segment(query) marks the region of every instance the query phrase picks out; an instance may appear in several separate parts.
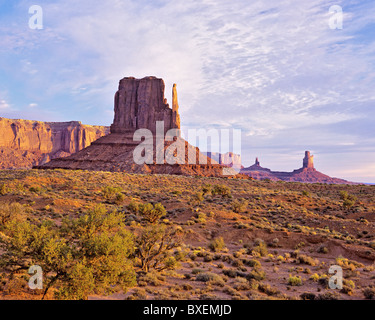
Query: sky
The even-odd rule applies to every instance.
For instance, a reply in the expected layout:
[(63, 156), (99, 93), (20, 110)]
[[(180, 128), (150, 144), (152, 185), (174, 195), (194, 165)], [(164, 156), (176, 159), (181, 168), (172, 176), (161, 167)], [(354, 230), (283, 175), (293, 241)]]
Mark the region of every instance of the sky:
[[(85, 124), (98, 125), (111, 125), (114, 115), (113, 99), (120, 79), (129, 76), (140, 78), (154, 76), (164, 79), (166, 86), (166, 98), (171, 102), (173, 82), (177, 84), (183, 131), (190, 128), (241, 129), (242, 161), (244, 166), (251, 166), (258, 156), (262, 166), (277, 171), (290, 171), (302, 167), (302, 159), (307, 149), (314, 155), (315, 169), (331, 176), (358, 182), (375, 183), (375, 2), (371, 0), (308, 0), (269, 0), (265, 1), (249, 0), (105, 0), (54, 0), (0, 0), (0, 117), (46, 121), (80, 121)], [(29, 28), (34, 12), (28, 13), (31, 5), (38, 5), (43, 10), (42, 29)], [(338, 25), (337, 14), (329, 9), (334, 5), (342, 9), (342, 26)]]

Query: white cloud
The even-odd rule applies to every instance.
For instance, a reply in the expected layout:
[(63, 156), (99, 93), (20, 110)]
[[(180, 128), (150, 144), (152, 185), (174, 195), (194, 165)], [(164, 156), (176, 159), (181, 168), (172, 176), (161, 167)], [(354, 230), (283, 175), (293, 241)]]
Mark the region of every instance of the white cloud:
[(2, 110), (9, 109), (10, 107), (10, 106), (7, 102), (6, 100), (0, 100), (0, 110)]

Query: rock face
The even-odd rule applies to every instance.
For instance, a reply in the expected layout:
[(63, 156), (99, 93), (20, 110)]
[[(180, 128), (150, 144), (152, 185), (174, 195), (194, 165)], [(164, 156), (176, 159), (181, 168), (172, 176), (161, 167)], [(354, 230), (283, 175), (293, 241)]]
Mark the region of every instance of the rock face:
[(109, 133), (109, 128), (102, 126), (93, 126), (83, 125), (79, 122), (75, 121), (69, 122), (44, 122), (25, 120), (13, 120), (4, 118), (0, 118), (0, 169), (21, 168), (30, 168), (34, 165), (42, 164), (54, 158), (68, 156), (81, 150), (89, 146), (92, 142)]
[(314, 157), (312, 154), (311, 156), (309, 151), (305, 151), (305, 156), (303, 160), (303, 168), (310, 169), (314, 169), (313, 157)]
[(257, 157), (255, 164), (247, 168), (243, 168), (239, 173), (244, 174), (254, 179), (261, 180), (268, 179), (274, 181), (302, 182), (313, 183), (341, 184), (353, 184), (353, 183), (342, 179), (334, 178), (328, 176), (318, 171), (314, 168), (313, 157), (309, 151), (305, 151), (305, 156), (303, 160), (303, 167), (292, 172), (288, 172), (272, 171), (269, 169), (261, 167)]
[(156, 121), (164, 121), (165, 132), (172, 128), (180, 129), (180, 121), (178, 113), (177, 92), (175, 86), (173, 88), (173, 109), (170, 109), (168, 104), (164, 96), (165, 85), (163, 80), (155, 77), (148, 77), (141, 79), (136, 79), (132, 77), (126, 77), (120, 81), (118, 90), (115, 95), (115, 115), (113, 124), (111, 126), (111, 133), (125, 133), (132, 135), (137, 129), (147, 129), (156, 135)]
[(172, 94), (172, 113), (173, 111), (172, 117), (173, 115), (172, 122), (172, 127), (180, 129), (181, 125), (180, 120), (179, 109), (177, 93), (177, 85), (175, 84), (173, 85)]
[[(202, 154), (199, 150), (181, 138), (178, 132), (172, 140), (160, 142), (154, 134), (159, 132), (158, 127), (160, 120), (164, 122), (163, 134), (165, 134), (169, 129), (180, 129), (180, 117), (178, 111), (178, 106), (176, 85), (173, 86), (172, 95), (172, 110), (169, 106), (164, 96), (164, 80), (153, 77), (138, 79), (128, 77), (120, 81), (118, 90), (115, 95), (114, 118), (110, 134), (95, 141), (88, 147), (68, 157), (55, 159), (44, 165), (35, 167), (41, 169), (51, 169), (55, 168), (121, 172), (134, 173), (148, 173), (192, 175), (213, 176), (232, 175), (238, 173), (218, 164)], [(144, 137), (135, 140), (135, 134), (139, 133), (138, 129), (147, 129), (152, 135), (150, 141)], [(142, 163), (138, 161), (146, 151), (151, 151), (151, 157)], [(136, 153), (140, 146), (145, 149), (140, 153)]]

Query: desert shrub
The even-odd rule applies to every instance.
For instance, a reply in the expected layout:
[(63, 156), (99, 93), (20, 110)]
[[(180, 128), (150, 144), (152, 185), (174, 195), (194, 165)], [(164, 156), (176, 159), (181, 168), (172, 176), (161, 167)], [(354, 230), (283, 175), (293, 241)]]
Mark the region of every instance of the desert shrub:
[(176, 260), (172, 255), (172, 250), (176, 248), (180, 245), (180, 236), (181, 234), (178, 229), (167, 228), (165, 225), (149, 225), (141, 231), (140, 235), (136, 236), (136, 247), (135, 254), (140, 262), (140, 266), (143, 271), (148, 272), (151, 268), (157, 271), (161, 271), (167, 269), (172, 269), (177, 266)]
[(131, 200), (131, 201), (126, 207), (129, 211), (136, 214), (138, 211), (138, 205), (139, 207), (138, 203), (137, 203), (133, 200)]
[(372, 300), (375, 299), (375, 288), (374, 286), (370, 286), (366, 288), (362, 291), (366, 299)]
[(329, 250), (328, 249), (328, 248), (324, 246), (320, 246), (318, 250), (318, 254), (319, 253), (327, 254)]
[(136, 288), (132, 294), (128, 297), (127, 296), (127, 300), (146, 300), (147, 298), (147, 293), (145, 289), (141, 288)]
[(205, 184), (202, 188), (203, 195), (211, 195), (212, 191), (212, 185), (210, 184)]
[(295, 276), (289, 275), (288, 282), (289, 285), (294, 286), (301, 286), (302, 284), (302, 280), (299, 276)]
[(223, 279), (220, 276), (214, 273), (208, 272), (205, 272), (197, 274), (196, 279), (196, 281), (206, 282), (211, 281), (218, 280), (219, 278)]
[(253, 259), (244, 259), (242, 260), (244, 264), (250, 267), (261, 267), (261, 263), (257, 260)]
[(270, 244), (269, 242), (269, 246), (276, 248), (280, 246), (279, 245), (280, 240), (278, 238), (274, 238)]
[(246, 211), (248, 205), (248, 201), (244, 199), (237, 199), (232, 202), (232, 210), (237, 213), (240, 213)]
[(301, 264), (306, 264), (312, 266), (316, 266), (319, 262), (318, 260), (313, 258), (306, 255), (300, 254), (299, 253), (296, 259), (296, 263)]
[(247, 278), (248, 280), (253, 279), (259, 281), (264, 280), (266, 277), (266, 275), (264, 271), (261, 267), (255, 267), (247, 276)]
[(221, 184), (218, 185), (214, 185), (213, 189), (212, 190), (212, 195), (221, 195), (223, 197), (231, 198), (231, 190), (228, 186)]
[(207, 293), (203, 293), (205, 294), (201, 294), (199, 297), (199, 300), (209, 301), (210, 300), (217, 300), (217, 296), (213, 294)]
[(214, 239), (209, 243), (209, 247), (212, 251), (217, 252), (218, 252), (222, 250), (226, 247), (223, 237), (219, 237)]
[(236, 278), (239, 274), (239, 272), (237, 270), (233, 269), (223, 269), (223, 274), (231, 278)]
[(316, 272), (315, 274), (311, 275), (310, 278), (312, 281), (317, 282), (319, 281), (320, 277)]
[(266, 243), (261, 239), (256, 239), (252, 248), (251, 247), (251, 252), (254, 256), (254, 252), (256, 255), (256, 253), (263, 257), (266, 256), (267, 256), (268, 252)]
[(340, 292), (346, 294), (350, 296), (353, 295), (355, 287), (355, 285), (353, 281), (351, 280), (343, 279), (343, 286)]
[(26, 219), (24, 207), (21, 204), (17, 203), (10, 203), (12, 204), (6, 203), (0, 203), (0, 229), (7, 223), (12, 220), (15, 221), (22, 221)]
[(337, 292), (327, 291), (329, 292), (322, 293), (324, 294), (319, 294), (316, 298), (316, 300), (340, 300), (341, 298), (339, 293)]
[(40, 193), (42, 189), (41, 188), (40, 186), (33, 186), (29, 188), (29, 191), (35, 193)]
[(158, 286), (160, 286), (165, 282), (166, 278), (154, 270), (151, 270), (153, 271), (142, 273), (144, 274), (141, 273), (138, 280), (138, 285), (141, 286), (145, 286), (149, 285), (157, 287)]
[(234, 289), (238, 290), (239, 291), (250, 290), (251, 288), (249, 282), (249, 281), (244, 278), (240, 277), (237, 277), (233, 285)]
[(192, 269), (192, 274), (196, 274), (194, 275), (201, 273), (205, 272), (204, 271), (203, 269), (195, 268)]
[(213, 259), (213, 255), (211, 254), (207, 254), (208, 255), (205, 255), (203, 260), (205, 261), (203, 262), (211, 262)]
[(314, 300), (316, 299), (316, 295), (312, 293), (308, 292), (304, 292), (306, 293), (302, 293), (300, 296), (301, 299), (304, 300)]
[(211, 280), (209, 282), (210, 285), (216, 285), (214, 286), (224, 287), (225, 285), (225, 280), (220, 275), (216, 275), (216, 277), (215, 277)]
[(122, 189), (119, 187), (106, 186), (102, 188), (101, 192), (102, 194), (104, 199), (108, 201), (113, 203), (120, 204), (125, 200), (125, 197), (123, 193), (122, 194)]
[(198, 206), (202, 203), (204, 199), (204, 195), (203, 192), (196, 192), (196, 194), (195, 192), (191, 198), (191, 202), (192, 200), (193, 205), (197, 205)]
[(1, 240), (2, 249), (6, 252), (0, 257), (0, 263), (8, 268), (25, 268), (31, 261), (42, 268), (43, 272), (44, 297), (51, 287), (55, 288), (54, 296), (58, 299), (87, 299), (89, 294), (96, 292), (104, 294), (111, 294), (119, 286), (126, 292), (127, 288), (135, 285), (135, 272), (130, 258), (134, 250), (133, 236), (126, 228), (123, 215), (115, 211), (108, 213), (103, 205), (99, 205), (78, 218), (65, 218), (60, 226), (43, 222), (33, 224), (28, 221), (18, 222), (13, 220), (6, 223), (3, 233), (7, 236)]
[(346, 258), (345, 258), (340, 255), (340, 256), (336, 258), (336, 263), (344, 269), (350, 270), (354, 271), (357, 268), (363, 268), (364, 266), (363, 264), (356, 261), (350, 260)]
[(0, 187), (0, 195), (4, 195), (8, 194), (11, 190), (7, 185), (8, 184), (2, 183)]
[(162, 204), (158, 203), (154, 205), (148, 203), (146, 204), (140, 204), (138, 208), (140, 215), (148, 222), (152, 224), (156, 223), (161, 218), (166, 215), (166, 210)]
[(268, 284), (259, 283), (258, 288), (259, 291), (268, 295), (269, 296), (275, 296), (279, 294), (280, 294), (280, 292), (277, 288), (273, 287), (272, 287)]
[(115, 199), (114, 202), (119, 205), (123, 203), (125, 199), (125, 195), (122, 193), (120, 192), (115, 195)]
[(195, 222), (198, 223), (206, 224), (204, 223), (206, 223), (207, 215), (205, 213), (201, 212), (200, 212), (196, 214)]
[(341, 191), (340, 193), (340, 197), (342, 201), (343, 199), (343, 205), (345, 208), (349, 208), (353, 206), (357, 200), (357, 197), (348, 194), (347, 191)]

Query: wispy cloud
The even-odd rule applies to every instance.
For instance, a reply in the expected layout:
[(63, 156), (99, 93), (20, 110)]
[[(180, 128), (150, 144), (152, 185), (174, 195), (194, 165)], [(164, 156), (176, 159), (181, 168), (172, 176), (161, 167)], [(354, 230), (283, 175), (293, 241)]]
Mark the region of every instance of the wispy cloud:
[(6, 100), (0, 100), (0, 110), (9, 109), (10, 107), (10, 106), (7, 102)]

